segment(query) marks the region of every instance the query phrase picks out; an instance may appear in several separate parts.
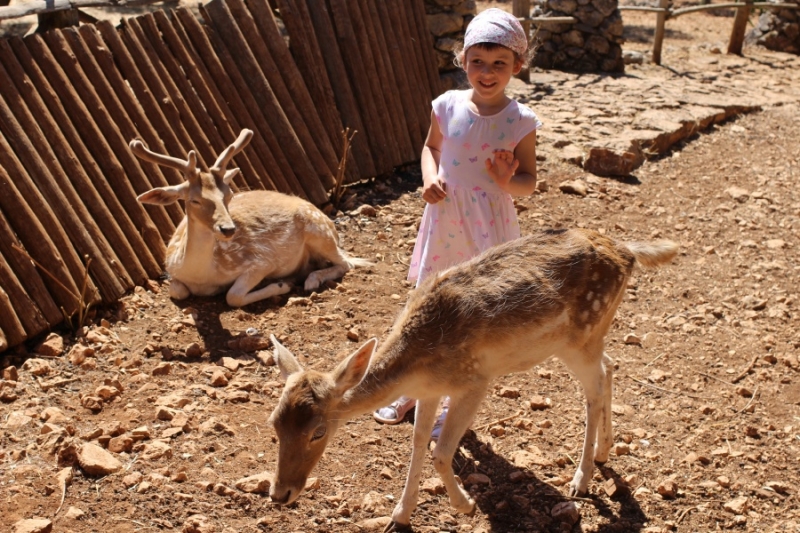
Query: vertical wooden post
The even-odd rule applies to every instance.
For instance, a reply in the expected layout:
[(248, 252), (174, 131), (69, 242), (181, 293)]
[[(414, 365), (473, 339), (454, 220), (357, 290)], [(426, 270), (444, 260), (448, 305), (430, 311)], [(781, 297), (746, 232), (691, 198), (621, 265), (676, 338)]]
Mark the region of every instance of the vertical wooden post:
[(747, 24), (752, 6), (753, 0), (744, 0), (743, 5), (737, 8), (737, 12), (735, 17), (727, 53), (732, 54), (741, 55), (745, 34)]
[[(512, 14), (516, 17), (524, 19), (521, 22), (527, 40), (530, 42), (531, 37), (530, 32), (531, 25), (530, 16), (531, 5), (530, 0), (512, 0)], [(521, 80), (528, 82), (530, 81), (530, 68), (527, 62), (517, 76)]]
[(665, 24), (668, 14), (667, 10), (668, 8), (669, 0), (659, 0), (659, 8), (664, 10), (657, 13), (657, 17), (652, 56), (652, 62), (657, 65), (661, 65), (661, 55), (663, 42), (665, 31)]

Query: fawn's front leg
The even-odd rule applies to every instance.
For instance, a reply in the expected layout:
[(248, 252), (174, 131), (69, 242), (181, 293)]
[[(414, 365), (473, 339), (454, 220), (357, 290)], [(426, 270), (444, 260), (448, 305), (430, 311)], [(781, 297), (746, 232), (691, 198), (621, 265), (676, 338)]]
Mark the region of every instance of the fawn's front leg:
[(410, 524), (410, 518), (417, 505), (421, 472), (436, 414), (439, 398), (434, 399), (418, 400), (416, 406), (412, 450), (412, 455), (405, 485), (402, 496), (392, 514), (392, 522), (386, 528), (386, 532), (392, 531)]

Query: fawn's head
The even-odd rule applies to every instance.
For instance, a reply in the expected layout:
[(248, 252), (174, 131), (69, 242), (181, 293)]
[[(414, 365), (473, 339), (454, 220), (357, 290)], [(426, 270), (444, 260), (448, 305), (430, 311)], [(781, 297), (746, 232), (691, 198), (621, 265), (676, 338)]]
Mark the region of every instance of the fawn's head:
[(274, 502), (285, 505), (292, 503), (298, 498), (310, 473), (321, 457), (329, 441), (342, 422), (338, 408), (345, 393), (359, 383), (365, 374), (377, 342), (374, 338), (340, 362), (332, 372), (324, 373), (312, 370), (304, 370), (294, 355), (271, 335), (271, 340), (274, 347), (274, 358), (286, 382), (280, 401), (269, 418), (269, 423), (273, 425), (279, 440), (278, 463), (273, 482), (270, 488), (270, 497)]
[(239, 171), (239, 167), (225, 170), (230, 160), (248, 144), (254, 133), (250, 130), (244, 129), (235, 142), (225, 149), (219, 156), (214, 164), (205, 172), (198, 168), (196, 153), (192, 149), (185, 160), (155, 153), (145, 148), (140, 140), (132, 140), (129, 145), (134, 154), (141, 159), (175, 169), (183, 173), (185, 181), (179, 185), (155, 188), (140, 195), (137, 201), (148, 204), (165, 205), (184, 199), (186, 215), (191, 223), (198, 224), (208, 229), (220, 240), (228, 240), (233, 237), (236, 227), (227, 208), (234, 194), (229, 184)]

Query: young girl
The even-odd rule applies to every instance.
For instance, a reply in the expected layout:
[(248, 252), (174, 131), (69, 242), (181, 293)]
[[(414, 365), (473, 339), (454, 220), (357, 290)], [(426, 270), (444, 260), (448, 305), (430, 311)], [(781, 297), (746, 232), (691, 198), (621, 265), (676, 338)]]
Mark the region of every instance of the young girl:
[[(422, 198), (427, 202), (421, 222), (408, 276), (418, 286), (429, 276), (473, 257), (493, 246), (520, 237), (520, 231), (512, 196), (532, 195), (536, 184), (536, 129), (542, 125), (534, 112), (505, 95), (505, 90), (511, 79), (529, 61), (527, 36), (517, 18), (500, 9), (492, 8), (482, 12), (472, 20), (466, 30), (463, 49), (456, 54), (456, 61), (466, 73), (470, 89), (447, 92), (434, 100), (429, 131), (421, 157), (423, 180)], [(415, 400), (402, 397), (390, 405), (375, 411), (374, 416), (380, 423), (397, 424), (415, 404)], [(431, 437), (436, 440), (447, 411), (447, 398), (442, 412)]]

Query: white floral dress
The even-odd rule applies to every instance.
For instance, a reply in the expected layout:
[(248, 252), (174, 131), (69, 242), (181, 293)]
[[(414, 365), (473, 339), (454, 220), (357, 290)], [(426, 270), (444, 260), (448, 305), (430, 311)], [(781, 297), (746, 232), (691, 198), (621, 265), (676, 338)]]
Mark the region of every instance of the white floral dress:
[(497, 185), (489, 176), (484, 163), (496, 149), (514, 150), (517, 144), (528, 134), (542, 125), (531, 109), (513, 100), (499, 113), (489, 116), (477, 115), (468, 104), (469, 90), (447, 91), (433, 101), (433, 111), (443, 136), (439, 173), (447, 182), (447, 198), (435, 204), (426, 204), (411, 261), (408, 279), (417, 281), (417, 285), (430, 275), (474, 257), (489, 248), (519, 237), (520, 230), (512, 198)]

